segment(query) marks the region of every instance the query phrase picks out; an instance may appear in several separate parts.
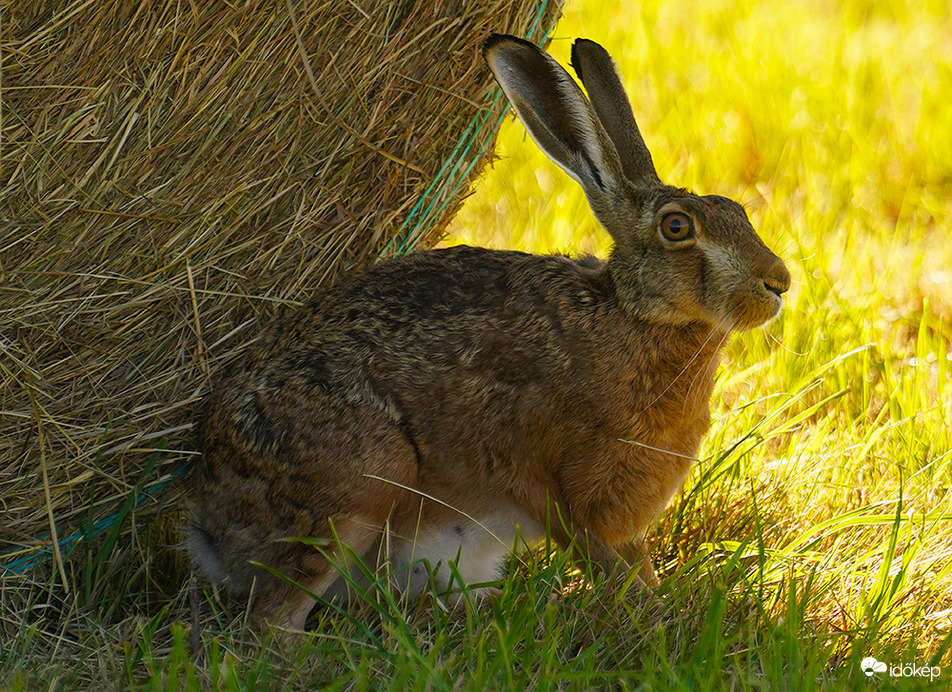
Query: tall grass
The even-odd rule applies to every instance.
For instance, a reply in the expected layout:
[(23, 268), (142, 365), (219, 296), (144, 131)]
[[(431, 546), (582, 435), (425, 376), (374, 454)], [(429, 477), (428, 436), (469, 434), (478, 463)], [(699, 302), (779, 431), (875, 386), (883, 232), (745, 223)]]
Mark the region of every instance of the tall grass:
[[(578, 579), (566, 554), (539, 552), (511, 570), (496, 601), (448, 612), (432, 599), (412, 607), (375, 590), (357, 613), (319, 612), (313, 633), (296, 637), (253, 635), (243, 628), (239, 603), (225, 609), (211, 589), (198, 592), (202, 625), (196, 653), (190, 655), (189, 591), (171, 592), (159, 575), (109, 573), (109, 556), (89, 562), (90, 602), (81, 604), (57, 591), (58, 575), (7, 597), (26, 614), (0, 649), (0, 683), (15, 689), (542, 689), (946, 689), (952, 679), (952, 186), (952, 12), (948, 2), (723, 0), (717, 2), (579, 1), (568, 5), (551, 50), (565, 63), (572, 38), (585, 35), (607, 46), (624, 74), (638, 120), (663, 180), (742, 200), (765, 241), (785, 259), (795, 278), (783, 315), (764, 329), (732, 338), (714, 399), (714, 423), (692, 476), (650, 534), (665, 605), (653, 611)], [(499, 138), (499, 159), (459, 215), (448, 241), (547, 251), (608, 253), (608, 240), (591, 217), (581, 191), (527, 140), (520, 125), (509, 120)], [(870, 655), (890, 666), (939, 667), (938, 676), (864, 675), (859, 662)]]

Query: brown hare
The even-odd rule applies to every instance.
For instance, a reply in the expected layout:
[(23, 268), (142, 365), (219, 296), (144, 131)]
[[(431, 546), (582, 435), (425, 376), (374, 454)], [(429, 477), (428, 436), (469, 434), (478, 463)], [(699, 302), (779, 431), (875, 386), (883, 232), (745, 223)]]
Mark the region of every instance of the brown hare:
[[(777, 315), (791, 280), (786, 266), (761, 242), (740, 204), (720, 196), (701, 196), (660, 182), (609, 54), (593, 41), (577, 40), (571, 61), (589, 97), (559, 64), (536, 46), (515, 36), (491, 35), (483, 48), (485, 59), (525, 127), (543, 151), (581, 185), (598, 220), (615, 241), (608, 261), (463, 247), (413, 253), (353, 272), (323, 291), (264, 340), (250, 357), (213, 386), (200, 423), (201, 460), (194, 473), (195, 511), (188, 544), (198, 569), (251, 601), (254, 619), (302, 628), (313, 603), (308, 593), (254, 564), (266, 564), (313, 593), (330, 597), (340, 590), (337, 546), (344, 545), (372, 566), (386, 564), (389, 575), (411, 598), (432, 578), (440, 589), (496, 579), (507, 554), (543, 539), (546, 531), (563, 547), (573, 546), (599, 569), (637, 568), (640, 583), (657, 582), (642, 536), (681, 485), (709, 425), (709, 403), (720, 349), (730, 331), (752, 329)], [(325, 539), (325, 551), (295, 540), (295, 536)]]

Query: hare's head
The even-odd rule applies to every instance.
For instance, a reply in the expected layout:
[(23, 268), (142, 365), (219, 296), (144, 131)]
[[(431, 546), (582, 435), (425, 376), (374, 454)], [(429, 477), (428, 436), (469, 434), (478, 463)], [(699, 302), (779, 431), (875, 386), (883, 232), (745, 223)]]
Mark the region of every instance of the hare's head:
[(776, 316), (782, 305), (782, 294), (789, 288), (790, 276), (783, 262), (764, 245), (751, 225), (742, 206), (732, 200), (714, 195), (701, 196), (661, 183), (636, 123), (627, 97), (608, 53), (598, 44), (580, 38), (572, 47), (572, 64), (588, 92), (588, 99), (573, 79), (555, 60), (531, 43), (513, 36), (491, 35), (484, 47), (484, 57), (525, 127), (539, 147), (582, 186), (596, 216), (616, 243), (608, 264), (620, 300), (634, 316), (653, 322), (672, 324), (703, 323), (719, 329), (750, 329)]

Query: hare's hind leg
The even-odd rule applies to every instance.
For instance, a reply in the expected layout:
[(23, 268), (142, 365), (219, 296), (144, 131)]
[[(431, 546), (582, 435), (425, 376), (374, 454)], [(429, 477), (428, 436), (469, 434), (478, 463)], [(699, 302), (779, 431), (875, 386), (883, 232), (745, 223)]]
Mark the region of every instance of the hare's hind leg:
[[(297, 476), (274, 478), (269, 489), (269, 505), (275, 513), (287, 516), (279, 523), (275, 536), (283, 545), (278, 551), (276, 564), (288, 567), (287, 575), (304, 588), (276, 577), (268, 576), (253, 607), (253, 619), (302, 628), (314, 603), (311, 594), (323, 596), (339, 577), (352, 567), (350, 555), (365, 556), (380, 538), (392, 515), (407, 503), (418, 480), (418, 452), (406, 435), (385, 412), (362, 405), (344, 405), (326, 402), (292, 441), (292, 455)], [(308, 519), (296, 525), (305, 528), (304, 534), (284, 531), (302, 511)], [(321, 543), (280, 540), (282, 531), (285, 536), (309, 536)]]

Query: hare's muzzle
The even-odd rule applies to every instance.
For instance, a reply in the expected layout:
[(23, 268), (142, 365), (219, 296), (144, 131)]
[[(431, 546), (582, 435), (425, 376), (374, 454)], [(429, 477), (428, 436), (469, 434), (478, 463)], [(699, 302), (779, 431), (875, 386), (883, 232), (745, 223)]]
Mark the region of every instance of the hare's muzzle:
[[(746, 331), (762, 325), (778, 315), (783, 305), (783, 295), (790, 288), (791, 278), (788, 270), (782, 261), (765, 247), (761, 245), (759, 254), (749, 259), (743, 270), (741, 265), (735, 265), (735, 288), (727, 294), (725, 317), (720, 324), (728, 329), (739, 331)], [(722, 265), (723, 269), (731, 265)]]

